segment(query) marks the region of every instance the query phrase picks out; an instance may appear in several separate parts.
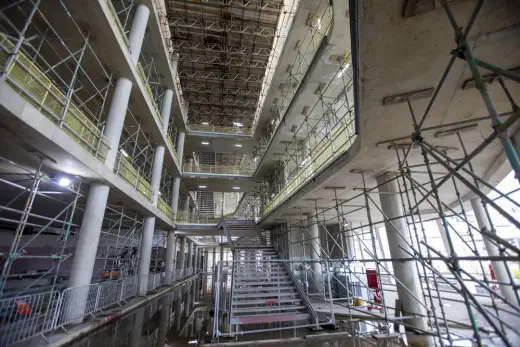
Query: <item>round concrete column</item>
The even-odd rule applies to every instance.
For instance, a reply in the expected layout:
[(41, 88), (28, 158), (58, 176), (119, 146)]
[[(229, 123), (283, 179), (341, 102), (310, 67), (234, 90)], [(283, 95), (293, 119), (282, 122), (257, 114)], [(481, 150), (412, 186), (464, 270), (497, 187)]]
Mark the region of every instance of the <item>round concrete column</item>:
[(177, 218), (179, 194), (180, 184), (180, 177), (175, 177), (173, 182), (172, 195), (171, 205), (173, 216), (173, 217), (174, 222)]
[(180, 132), (178, 133), (177, 146), (177, 151), (179, 163), (181, 166), (182, 169), (183, 160), (184, 144), (185, 138), (185, 134), (184, 132)]
[(161, 106), (161, 116), (163, 128), (163, 130), (165, 133), (167, 132), (170, 118), (171, 108), (173, 97), (173, 91), (170, 89), (165, 89), (164, 91), (163, 98)]
[[(379, 192), (379, 196), (381, 203), (381, 208), (385, 216), (385, 225), (391, 258), (406, 258), (410, 256), (400, 248), (408, 249), (411, 242), (407, 228), (406, 222), (403, 216), (402, 206), (398, 197), (399, 191), (396, 179), (394, 175), (384, 174), (376, 178)], [(425, 316), (426, 312), (423, 305), (424, 301), (422, 296), (420, 278), (416, 266), (412, 261), (408, 262), (392, 261), (395, 276), (399, 282), (396, 281), (398, 296), (402, 304), (404, 316), (417, 315)], [(418, 317), (406, 319), (403, 321), (419, 329), (428, 330), (425, 318)]]
[(186, 267), (185, 264), (186, 241), (186, 237), (182, 235), (179, 236), (180, 240), (180, 244), (179, 255), (177, 263), (177, 269), (183, 269)]
[[(478, 198), (474, 198), (470, 200), (472, 208), (476, 218), (478, 226), (481, 231), (485, 231), (489, 233), (493, 231), (490, 224), (485, 210), (480, 199)], [(510, 281), (505, 264), (500, 261), (492, 261), (491, 264), (496, 277), (497, 281), (504, 283), (510, 283)], [(518, 306), (518, 301), (512, 287), (505, 285), (499, 285), (501, 294), (512, 304)], [(489, 239), (483, 236), (483, 240), (488, 254), (490, 256), (501, 256), (498, 247)]]
[(136, 64), (138, 63), (142, 45), (144, 40), (145, 33), (150, 11), (146, 5), (138, 4), (136, 9), (130, 32), (128, 39), (129, 39), (130, 56), (133, 63)]
[(102, 184), (93, 183), (90, 188), (75, 250), (68, 283), (68, 288), (81, 287), (77, 289), (71, 290), (69, 296), (65, 297), (65, 306), (64, 315), (66, 320), (78, 323), (82, 322), (89, 293), (88, 286), (91, 282), (102, 225), (109, 192), (109, 187)]
[(309, 246), (310, 258), (313, 260), (312, 265), (313, 272), (317, 275), (319, 275), (319, 279), (321, 282), (321, 272), (322, 274), (321, 264), (317, 261), (321, 260), (321, 256), (320, 237), (318, 223), (316, 216), (308, 216), (307, 223), (307, 227), (309, 231), (306, 238), (311, 238), (309, 241)]
[(170, 282), (174, 279), (173, 274), (174, 276), (174, 259), (176, 248), (176, 238), (174, 230), (170, 230), (167, 234), (167, 240), (165, 260), (165, 269), (167, 281)]
[(107, 117), (106, 125), (104, 130), (104, 134), (107, 138), (110, 144), (110, 147), (107, 153), (105, 164), (108, 168), (113, 169), (116, 160), (116, 156), (119, 149), (119, 145), (128, 105), (130, 95), (132, 87), (132, 83), (129, 79), (122, 77), (117, 79)]
[(160, 187), (160, 183), (164, 159), (165, 147), (161, 146), (156, 146), (154, 154), (154, 158), (152, 166), (151, 178), (152, 198), (152, 202), (154, 206), (157, 206), (159, 195)]
[(153, 237), (155, 225), (155, 217), (145, 217), (143, 224), (143, 233), (141, 241), (140, 254), (139, 265), (138, 269), (139, 283), (139, 288), (138, 295), (142, 296), (146, 295), (147, 289), (150, 264), (151, 253), (153, 241)]

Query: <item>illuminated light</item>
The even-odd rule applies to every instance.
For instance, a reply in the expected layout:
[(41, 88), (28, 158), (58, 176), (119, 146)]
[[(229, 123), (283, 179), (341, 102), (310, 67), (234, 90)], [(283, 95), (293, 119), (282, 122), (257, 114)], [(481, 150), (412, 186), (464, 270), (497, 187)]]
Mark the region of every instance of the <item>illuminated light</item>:
[(243, 124), (240, 122), (233, 122), (233, 125), (237, 127), (243, 127)]
[(200, 142), (203, 144), (201, 145), (209, 145), (209, 142), (204, 141)]
[(242, 147), (242, 144), (235, 144), (235, 147)]
[(58, 184), (63, 187), (69, 187), (71, 183), (71, 180), (69, 178), (63, 177), (59, 180)]
[(208, 187), (205, 185), (199, 185), (198, 188), (203, 189)]
[(239, 186), (233, 186), (232, 189), (237, 190), (241, 189), (240, 188)]
[(125, 157), (128, 158), (129, 156), (127, 152), (123, 149), (120, 149), (120, 153)]
[(341, 78), (341, 77), (346, 71), (350, 66), (350, 63), (347, 63), (340, 71), (337, 77), (337, 78)]
[(209, 125), (209, 122), (202, 122), (202, 125)]

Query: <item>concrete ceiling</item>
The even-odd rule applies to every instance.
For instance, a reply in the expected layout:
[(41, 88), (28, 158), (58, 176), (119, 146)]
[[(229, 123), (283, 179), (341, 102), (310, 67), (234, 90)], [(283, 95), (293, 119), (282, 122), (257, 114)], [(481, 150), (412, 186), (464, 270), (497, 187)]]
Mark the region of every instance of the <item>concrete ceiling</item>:
[[(338, 199), (349, 199), (361, 193), (358, 189), (362, 187), (362, 176), (351, 171), (364, 170), (368, 188), (376, 186), (374, 177), (382, 172), (398, 170), (395, 150), (388, 147), (392, 140), (399, 139), (398, 143), (406, 143), (413, 131), (412, 120), (406, 103), (384, 105), (382, 100), (386, 97), (435, 87), (448, 63), (451, 50), (455, 48), (453, 31), (443, 9), (425, 10), (422, 14), (404, 18), (403, 11), (406, 1), (383, 1), (374, 0), (363, 2), (363, 6), (358, 9), (360, 92), (360, 103), (358, 111), (359, 147), (353, 146), (338, 165), (332, 164), (328, 172), (315, 180), (304, 193), (298, 193), (280, 208), (262, 220), (262, 225), (269, 225), (278, 219), (301, 213), (313, 213), (315, 201), (306, 199), (317, 199), (318, 208), (334, 206), (334, 191), (324, 187), (339, 186), (346, 188), (338, 191)], [(475, 56), (505, 69), (512, 69), (520, 66), (520, 2), (505, 1), (486, 1), (470, 35), (470, 43)], [(463, 88), (465, 82), (472, 79), (465, 62), (457, 60), (424, 124), (423, 129), (489, 116), (476, 88)], [(495, 141), (473, 160), (475, 171), (489, 183), (496, 186), (511, 170), (504, 157), (501, 144)], [(485, 119), (469, 123), (478, 125), (471, 131), (462, 133), (464, 144), (470, 153), (492, 132), (490, 120)], [(434, 138), (435, 130), (423, 132), (425, 139), (435, 146), (450, 147), (448, 154), (456, 159), (464, 155), (456, 136)], [(499, 85), (496, 81), (488, 87), (498, 113), (507, 113), (511, 111), (511, 106)], [(465, 25), (474, 6), (475, 1), (455, 1), (451, 7), (460, 25)], [(445, 184), (440, 191), (443, 201), (451, 205), (457, 201), (453, 184)], [(412, 106), (418, 118), (422, 117), (429, 98), (412, 101)], [(423, 164), (419, 149), (413, 149), (409, 157), (409, 164)], [(366, 210), (347, 215), (351, 221), (366, 222)], [(517, 102), (520, 94), (520, 87), (512, 81), (505, 82)], [(347, 203), (353, 207), (345, 208), (345, 212), (364, 204), (365, 197), (361, 196)], [(470, 195), (469, 190), (459, 182), (462, 197), (466, 198)], [(423, 183), (427, 181), (427, 175), (414, 174), (417, 180)], [(433, 167), (434, 171), (443, 174), (444, 170), (437, 165)], [(373, 206), (374, 219), (382, 217)], [(431, 206), (422, 204), (420, 210), (431, 210)], [(510, 130), (511, 135), (517, 134), (517, 126)], [(379, 204), (378, 196), (372, 194), (375, 204)], [(340, 24), (348, 31), (348, 22)], [(329, 216), (334, 216), (332, 209)]]

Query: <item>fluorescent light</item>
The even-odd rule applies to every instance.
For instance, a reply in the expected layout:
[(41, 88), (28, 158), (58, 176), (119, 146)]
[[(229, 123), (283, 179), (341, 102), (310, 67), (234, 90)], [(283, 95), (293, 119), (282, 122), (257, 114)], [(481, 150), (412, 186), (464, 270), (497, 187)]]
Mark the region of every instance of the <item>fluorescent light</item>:
[(71, 183), (71, 180), (69, 178), (63, 177), (59, 180), (58, 184), (63, 187), (69, 187)]
[(239, 186), (233, 186), (232, 189), (237, 190), (241, 189), (240, 188)]
[(209, 125), (209, 122), (202, 122), (202, 125)]
[(125, 157), (128, 158), (129, 156), (127, 152), (123, 149), (120, 149), (120, 153)]
[(350, 66), (350, 63), (347, 63), (340, 71), (337, 77), (337, 78), (341, 78), (341, 77), (346, 71)]
[(205, 185), (200, 185), (197, 187), (203, 189), (206, 188), (208, 187)]
[(160, 197), (162, 194), (163, 193), (159, 191), (158, 193)]
[(209, 145), (209, 142), (204, 141), (200, 142), (203, 144), (201, 145)]
[(233, 122), (233, 125), (239, 127), (243, 127), (243, 124), (240, 122)]
[(242, 144), (235, 144), (235, 147), (242, 147)]

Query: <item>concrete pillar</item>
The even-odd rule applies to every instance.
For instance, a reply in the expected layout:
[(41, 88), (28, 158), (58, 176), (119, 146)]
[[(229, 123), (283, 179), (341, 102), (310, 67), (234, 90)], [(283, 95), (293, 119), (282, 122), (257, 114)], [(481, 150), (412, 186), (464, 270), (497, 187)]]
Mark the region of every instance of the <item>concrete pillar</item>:
[[(479, 229), (488, 233), (495, 232), (491, 227), (481, 200), (478, 198), (474, 198), (470, 200), (472, 208), (476, 218)], [(498, 282), (510, 283), (510, 281), (505, 264), (501, 261), (491, 261), (492, 267)], [(518, 301), (512, 287), (504, 285), (499, 285), (501, 294), (512, 304), (518, 306)], [(499, 248), (489, 239), (483, 236), (484, 245), (489, 256), (500, 256)]]
[(130, 344), (131, 347), (141, 347), (142, 334), (142, 330), (144, 319), (144, 313), (145, 307), (143, 306), (136, 310), (134, 317), (134, 320), (132, 330), (130, 335), (131, 339)]
[(93, 183), (90, 188), (79, 233), (78, 239), (72, 264), (68, 285), (69, 288), (78, 287), (83, 287), (86, 289), (77, 289), (71, 292), (70, 296), (66, 298), (66, 303), (64, 315), (68, 320), (72, 320), (76, 323), (80, 323), (83, 319), (83, 313), (85, 309), (88, 296), (88, 291), (87, 287), (91, 282), (102, 225), (109, 192), (109, 187), (103, 184)]
[(144, 38), (149, 15), (150, 11), (146, 5), (139, 4), (136, 9), (134, 17), (128, 39), (129, 39), (130, 55), (131, 59), (134, 64), (137, 64), (139, 60), (139, 57)]
[(173, 216), (173, 220), (175, 221), (177, 217), (178, 207), (179, 194), (180, 184), (180, 177), (175, 177), (173, 182), (172, 195), (171, 205)]
[[(449, 243), (447, 235), (441, 219), (437, 219), (436, 221), (439, 232), (440, 235), (444, 246), (444, 252), (441, 253), (443, 253), (447, 256), (451, 256), (451, 252)], [(453, 239), (452, 237), (452, 241), (456, 241)]]
[(165, 273), (167, 281), (170, 282), (174, 279), (173, 274), (174, 276), (174, 259), (176, 248), (176, 238), (174, 230), (170, 230), (167, 234), (167, 240), (165, 260)]
[(189, 212), (189, 196), (186, 196), (184, 200), (183, 201), (182, 210), (183, 214), (185, 214), (187, 216)]
[(161, 106), (161, 117), (163, 128), (162, 128), (165, 133), (167, 133), (170, 118), (172, 101), (173, 99), (173, 91), (170, 89), (165, 89), (164, 91), (163, 98)]
[(182, 298), (178, 298), (174, 303), (175, 321), (175, 329), (180, 332), (181, 326), (182, 306)]
[[(310, 258), (313, 260), (320, 260), (321, 252), (320, 243), (320, 239), (318, 223), (316, 216), (308, 216), (307, 225), (308, 232), (306, 236), (307, 239), (312, 238), (309, 242), (309, 246)], [(321, 282), (321, 272), (322, 272), (320, 263), (315, 261), (316, 262), (312, 262), (312, 271), (320, 278), (316, 278), (317, 284), (319, 279)]]
[(116, 82), (112, 99), (109, 109), (104, 134), (107, 138), (110, 144), (110, 147), (107, 153), (105, 164), (109, 169), (113, 170), (116, 159), (116, 156), (119, 149), (119, 145), (125, 118), (128, 106), (129, 99), (132, 87), (132, 82), (128, 79), (123, 77), (119, 77)]
[(188, 288), (184, 296), (184, 316), (185, 318), (189, 318), (190, 314), (191, 302), (191, 298), (190, 291)]
[(355, 244), (356, 235), (355, 237), (353, 233), (353, 232), (348, 233), (347, 231), (346, 233), (344, 233), (345, 244), (347, 248), (347, 255), (349, 259), (352, 259), (356, 257)]
[(180, 132), (178, 133), (177, 146), (177, 151), (179, 163), (181, 166), (182, 167), (183, 162), (184, 144), (185, 138), (185, 134), (184, 132)]
[[(388, 220), (385, 221), (385, 225), (391, 258), (405, 258), (410, 256), (400, 248), (408, 249), (411, 242), (407, 228), (406, 222), (403, 216), (402, 206), (398, 198), (399, 189), (394, 175), (384, 174), (376, 178), (377, 182), (382, 211)], [(422, 296), (420, 278), (416, 266), (412, 261), (408, 262), (392, 261), (395, 276), (399, 282), (396, 281), (398, 296), (402, 303), (403, 311), (403, 316), (412, 315), (421, 315), (425, 316), (426, 312), (423, 305), (424, 301)], [(404, 322), (417, 328), (426, 330), (427, 326), (425, 318), (418, 318), (413, 318), (405, 319)]]
[(147, 289), (149, 271), (150, 265), (151, 253), (153, 241), (153, 237), (155, 225), (155, 217), (145, 217), (143, 224), (143, 230), (140, 249), (140, 254), (138, 270), (139, 282), (139, 288), (138, 295), (142, 296), (146, 295)]
[(170, 307), (171, 294), (169, 293), (161, 297), (161, 309), (159, 315), (159, 320), (158, 329), (157, 340), (156, 347), (164, 347), (166, 343), (166, 336), (168, 329), (169, 325)]
[(161, 176), (162, 172), (164, 157), (165, 147), (157, 145), (154, 154), (154, 158), (152, 166), (151, 178), (152, 198), (152, 202), (154, 206), (157, 206), (157, 202), (159, 197), (160, 185)]
[(192, 268), (193, 266), (193, 250), (194, 246), (192, 241), (191, 240), (187, 240), (188, 253), (187, 264), (186, 268)]
[(177, 262), (177, 269), (183, 269), (186, 267), (185, 265), (185, 261), (186, 241), (186, 237), (182, 235), (179, 236), (180, 240), (180, 243), (179, 258)]

